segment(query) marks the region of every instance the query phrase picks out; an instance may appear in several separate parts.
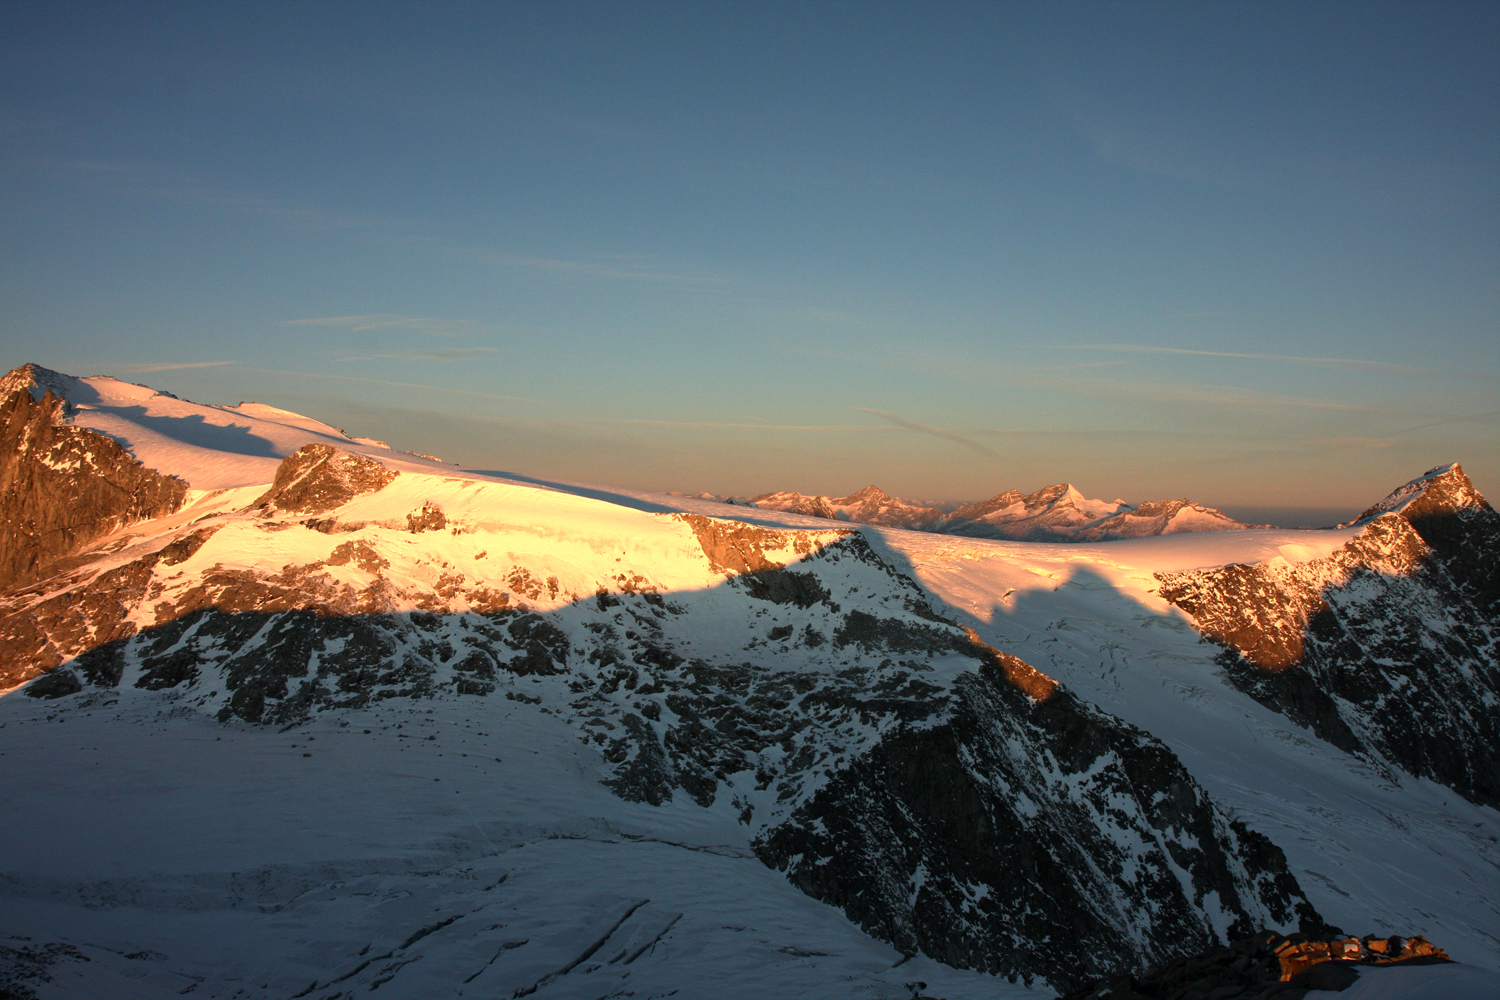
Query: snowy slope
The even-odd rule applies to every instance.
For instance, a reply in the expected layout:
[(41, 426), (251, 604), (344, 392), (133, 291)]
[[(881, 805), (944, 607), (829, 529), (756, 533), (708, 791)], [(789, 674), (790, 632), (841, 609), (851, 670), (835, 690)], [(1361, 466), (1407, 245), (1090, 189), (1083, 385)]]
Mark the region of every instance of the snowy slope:
[[(260, 479), (223, 492), (194, 491), (177, 512), (116, 530), (2, 600), (0, 637), (12, 681), (39, 678), (0, 699), (0, 843), (0, 949), (34, 950), (37, 995), (202, 996), (466, 995), (607, 996), (912, 996), (998, 996), (1026, 986), (947, 965), (927, 926), (942, 913), (941, 939), (962, 945), (950, 963), (1039, 971), (1058, 966), (1045, 930), (1049, 899), (1092, 926), (1089, 961), (1128, 966), (1199, 933), (1226, 933), (1238, 905), (1267, 922), (1254, 872), (1212, 858), (1214, 836), (1250, 857), (1258, 831), (1285, 853), (1290, 873), (1325, 919), (1358, 933), (1424, 933), (1464, 963), (1500, 970), (1500, 817), (1378, 754), (1345, 752), (1237, 688), (1189, 615), (1161, 597), (1162, 577), (1242, 564), (1292, 570), (1335, 557), (1369, 525), (1325, 531), (1219, 531), (1067, 545), (997, 541), (845, 524), (682, 497), (466, 472), (358, 442), (300, 417), (228, 414), (278, 449), (323, 442), (357, 458), (312, 450), (285, 467), (268, 455), (222, 454), (223, 468)], [(907, 759), (938, 760), (937, 779), (973, 788), (1005, 834), (966, 860), (935, 850), (958, 836), (942, 798), (928, 805), (892, 771)], [(213, 409), (147, 396), (149, 422), (127, 404), (108, 404), (170, 445), (116, 424), (116, 432), (169, 475), (188, 475), (203, 456), (184, 448)], [(1078, 861), (1069, 877), (1029, 889), (975, 862), (1025, 841)], [(1181, 805), (1215, 832), (1206, 842), (1151, 817), (1167, 787), (1202, 787)], [(1154, 898), (1179, 851), (1200, 852), (1172, 880), (1217, 880), (1215, 893)], [(1080, 725), (1104, 742), (1072, 764)]]

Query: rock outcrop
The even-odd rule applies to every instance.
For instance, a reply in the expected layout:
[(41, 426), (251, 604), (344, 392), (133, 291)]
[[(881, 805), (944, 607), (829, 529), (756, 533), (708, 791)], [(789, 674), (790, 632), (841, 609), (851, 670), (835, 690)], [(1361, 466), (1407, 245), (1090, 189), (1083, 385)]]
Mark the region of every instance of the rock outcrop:
[(1475, 802), (1500, 806), (1500, 623), (1496, 613), (1496, 567), (1500, 565), (1500, 519), (1457, 465), (1438, 468), (1396, 491), (1358, 520), (1363, 530), (1333, 555), (1293, 566), (1282, 564), (1239, 565), (1159, 576), (1161, 596), (1189, 613), (1205, 636), (1227, 647), (1221, 659), (1230, 682), (1345, 751), (1378, 755), (1410, 773), (1440, 782)]
[(59, 395), (73, 379), (28, 364), (0, 379), (0, 591), (37, 578), (99, 539), (131, 523), (164, 515), (179, 509), (187, 493), (187, 483), (144, 467), (114, 440), (91, 430), (69, 426), (60, 421), (68, 402)]
[(946, 963), (1030, 981), (1035, 974), (1062, 988), (1107, 971), (1114, 955), (1129, 954), (1135, 970), (1219, 940), (1215, 925), (1243, 934), (1267, 920), (1282, 925), (1317, 919), (1288, 870), (1282, 852), (1261, 835), (1219, 814), (1169, 749), (1157, 740), (1090, 706), (1048, 681), (1037, 700), (1008, 674), (1000, 654), (955, 686), (955, 711), (936, 724), (900, 727), (834, 774), (815, 795), (759, 841), (758, 854), (811, 895), (842, 908), (859, 926), (910, 954), (924, 953)]
[(272, 487), (256, 501), (256, 506), (268, 512), (316, 514), (330, 511), (359, 496), (382, 489), (395, 479), (396, 474), (376, 460), (344, 451), (329, 445), (312, 444), (304, 446), (281, 461)]

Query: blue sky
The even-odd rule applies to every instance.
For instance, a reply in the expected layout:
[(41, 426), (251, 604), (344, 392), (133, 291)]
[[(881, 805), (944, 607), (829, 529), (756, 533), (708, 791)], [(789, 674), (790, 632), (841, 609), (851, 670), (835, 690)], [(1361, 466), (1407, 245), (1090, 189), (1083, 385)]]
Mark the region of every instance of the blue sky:
[(111, 373), (209, 403), (255, 398), (475, 467), (674, 491), (848, 493), (870, 482), (912, 498), (964, 499), (1070, 480), (1090, 495), (1138, 500), (1182, 495), (1239, 510), (1283, 506), (1358, 508), (1432, 465), (1458, 459), (1489, 494), (1500, 493), (1500, 12), (1496, 4), (549, 4), (6, 4), (0, 19), (0, 365), (34, 361), (75, 374)]

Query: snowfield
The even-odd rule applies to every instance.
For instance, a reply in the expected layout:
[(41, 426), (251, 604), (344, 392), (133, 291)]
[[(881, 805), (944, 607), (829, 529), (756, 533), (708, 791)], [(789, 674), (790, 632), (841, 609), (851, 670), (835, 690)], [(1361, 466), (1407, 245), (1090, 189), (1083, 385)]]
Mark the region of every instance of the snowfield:
[[(92, 561), (7, 596), (4, 611), (59, 607), (108, 576), (146, 568), (110, 648), (123, 649), (116, 681), (34, 698), (21, 686), (0, 696), (0, 966), (37, 997), (488, 997), (1051, 997), (1051, 987), (949, 966), (878, 939), (758, 856), (758, 837), (837, 784), (835, 773), (895, 733), (941, 725), (866, 708), (792, 723), (818, 762), (793, 761), (791, 737), (761, 740), (746, 761), (691, 779), (681, 761), (660, 802), (620, 777), (646, 753), (624, 739), (652, 684), (606, 694), (613, 652), (671, 658), (656, 680), (687, 662), (740, 663), (822, 690), (958, 692), (975, 668), (958, 650), (897, 655), (843, 636), (849, 608), (926, 629), (902, 578), (913, 581), (935, 614), (1041, 671), (1079, 699), (1164, 742), (1224, 816), (1271, 838), (1306, 897), (1329, 922), (1355, 934), (1424, 934), (1464, 966), (1368, 971), (1346, 997), (1405, 998), (1420, 982), (1454, 997), (1500, 995), (1500, 813), (1373, 755), (1345, 752), (1227, 682), (1216, 646), (1159, 593), (1160, 575), (1243, 563), (1292, 568), (1340, 552), (1363, 528), (1183, 532), (1101, 543), (1020, 543), (874, 527), (668, 495), (457, 469), (261, 404), (206, 407), (107, 378), (51, 377), (72, 405), (64, 419), (117, 441), (146, 466), (189, 482), (188, 501), (173, 515), (128, 526), (92, 546)], [(188, 624), (147, 654), (145, 638), (207, 606), (276, 617), (271, 586), (313, 595), (315, 615), (443, 616), (430, 641), (462, 649), (499, 613), (554, 629), (513, 640), (543, 646), (571, 666), (477, 676), (468, 689), (457, 656), (393, 694), (340, 703), (334, 689), (295, 711), (290, 693), (254, 723), (231, 695), (235, 661), (226, 642)], [(287, 455), (324, 443), (399, 473), (387, 485), (314, 514), (255, 508)], [(297, 653), (297, 678), (333, 677), (358, 656), (353, 637)], [(753, 593), (765, 565), (805, 580), (813, 595)], [(1122, 885), (1148, 864), (1137, 824), (1111, 832), (1128, 858)], [(158, 659), (194, 649), (191, 679), (159, 683)], [(1086, 796), (1099, 774), (1055, 772), (1053, 795)], [(789, 712), (772, 695), (735, 695), (734, 712)], [(688, 687), (660, 697), (664, 721), (689, 720)], [(234, 580), (256, 580), (258, 605), (231, 608)], [(1225, 933), (1231, 912), (1209, 899), (1202, 918)], [(82, 639), (57, 668), (87, 674)]]

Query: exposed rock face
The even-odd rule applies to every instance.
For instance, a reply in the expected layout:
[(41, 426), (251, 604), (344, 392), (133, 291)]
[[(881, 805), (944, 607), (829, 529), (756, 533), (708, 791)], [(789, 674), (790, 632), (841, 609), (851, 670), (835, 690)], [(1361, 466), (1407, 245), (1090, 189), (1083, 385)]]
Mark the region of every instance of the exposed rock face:
[(1160, 595), (1190, 613), (1203, 634), (1228, 647), (1222, 659), (1230, 682), (1336, 745), (1355, 753), (1374, 752), (1413, 774), (1441, 782), (1475, 802), (1500, 806), (1500, 625), (1496, 613), (1496, 566), (1500, 564), (1500, 518), (1457, 467), (1448, 465), (1402, 487), (1362, 517), (1363, 530), (1334, 555), (1299, 565), (1242, 565), (1160, 576)]
[(67, 388), (68, 377), (29, 365), (9, 373), (0, 384), (0, 590), (37, 578), (54, 564), (128, 524), (178, 510), (186, 495), (187, 483), (145, 468), (115, 441), (89, 429), (66, 426), (58, 420), (67, 404), (55, 391)]
[(1063, 988), (1108, 970), (1113, 955), (1128, 952), (1136, 969), (1217, 940), (1215, 921), (1241, 934), (1268, 920), (1281, 924), (1315, 917), (1273, 843), (1218, 813), (1172, 753), (1157, 740), (1083, 703), (1055, 685), (1038, 701), (1007, 677), (998, 655), (957, 685), (955, 711), (938, 725), (898, 728), (845, 768), (759, 842), (759, 855), (811, 895), (842, 907), (862, 928), (909, 953), (922, 952), (949, 964), (1030, 980), (1034, 973)]
[(1370, 521), (1384, 513), (1398, 513), (1416, 529), (1458, 586), (1491, 623), (1500, 620), (1500, 550), (1500, 518), (1456, 463), (1433, 469), (1399, 489), (1361, 515), (1360, 521)]
[(408, 529), (415, 534), (426, 531), (441, 530), (448, 526), (448, 520), (441, 507), (430, 502), (426, 502), (420, 509), (407, 515)]
[(273, 486), (256, 501), (256, 505), (267, 510), (291, 513), (326, 513), (361, 495), (378, 491), (393, 481), (396, 475), (375, 460), (321, 444), (309, 444), (283, 459), (278, 467)]

